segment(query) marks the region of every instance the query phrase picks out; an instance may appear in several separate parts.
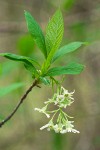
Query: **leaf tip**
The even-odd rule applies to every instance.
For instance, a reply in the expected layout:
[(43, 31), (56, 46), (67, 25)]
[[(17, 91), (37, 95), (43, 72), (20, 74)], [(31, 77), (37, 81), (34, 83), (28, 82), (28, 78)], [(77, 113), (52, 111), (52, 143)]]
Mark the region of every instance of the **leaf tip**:
[(26, 18), (28, 15), (31, 15), (28, 11), (24, 10), (24, 14)]
[(27, 12), (25, 9), (24, 12), (25, 16)]

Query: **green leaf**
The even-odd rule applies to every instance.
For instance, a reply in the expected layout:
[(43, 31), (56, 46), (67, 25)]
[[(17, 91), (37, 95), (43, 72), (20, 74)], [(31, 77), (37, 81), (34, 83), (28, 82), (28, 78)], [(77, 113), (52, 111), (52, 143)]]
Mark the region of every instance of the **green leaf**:
[(74, 75), (75, 74), (79, 74), (83, 71), (84, 67), (84, 65), (76, 63), (71, 63), (66, 66), (60, 67), (51, 68), (49, 71), (48, 69), (48, 72), (46, 74), (46, 76), (56, 76), (66, 74), (70, 74)]
[(45, 39), (46, 43), (46, 47), (48, 55), (46, 63), (46, 67), (48, 67), (50, 64), (53, 56), (56, 51), (59, 47), (61, 43), (63, 35), (64, 30), (64, 26), (62, 14), (60, 10), (57, 10), (56, 12), (51, 19), (48, 24), (46, 32), (46, 37)]
[(48, 53), (48, 55), (51, 50), (55, 52), (55, 50), (57, 50), (60, 45), (62, 40), (64, 27), (63, 23), (63, 19), (62, 14), (60, 10), (57, 10), (55, 14), (53, 16), (49, 22), (47, 26), (46, 33), (46, 39), (45, 37), (47, 51)]
[(11, 92), (12, 92), (17, 89), (23, 86), (25, 84), (21, 83), (15, 83), (6, 87), (0, 88), (0, 97), (2, 97), (10, 93)]
[(25, 11), (25, 16), (27, 24), (28, 29), (33, 38), (37, 45), (41, 50), (45, 57), (47, 57), (47, 55), (45, 43), (45, 39), (42, 31), (39, 25), (38, 24), (29, 12)]
[(18, 61), (23, 61), (21, 62), (32, 64), (32, 65), (35, 64), (39, 66), (40, 66), (38, 62), (34, 59), (29, 57), (23, 56), (18, 55), (10, 53), (0, 53), (0, 56), (3, 56), (11, 60)]
[(40, 77), (40, 81), (46, 85), (50, 85), (50, 81), (44, 77)]
[(73, 43), (69, 43), (69, 44), (62, 47), (56, 52), (52, 60), (53, 63), (56, 59), (57, 59), (63, 56), (68, 53), (70, 53), (76, 50), (84, 44), (86, 44), (86, 42), (71, 42)]
[[(27, 64), (25, 65), (30, 66), (31, 70), (34, 70), (32, 71), (37, 72), (35, 66), (34, 68), (33, 64), (37, 64), (39, 66), (38, 62), (36, 60), (29, 57), (22, 56), (13, 54), (11, 53), (1, 53), (0, 56), (3, 56), (11, 60), (24, 62), (24, 64)], [(27, 69), (27, 68), (26, 67), (26, 69)], [(29, 70), (29, 69), (28, 68), (28, 70)]]

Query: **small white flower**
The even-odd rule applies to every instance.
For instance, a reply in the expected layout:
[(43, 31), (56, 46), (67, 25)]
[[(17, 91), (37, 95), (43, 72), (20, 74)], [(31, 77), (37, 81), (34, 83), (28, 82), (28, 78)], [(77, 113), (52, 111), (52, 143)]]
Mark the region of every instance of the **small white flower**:
[(56, 133), (59, 133), (59, 128), (57, 123), (56, 126), (55, 124), (53, 128)]
[(65, 129), (63, 130), (61, 130), (60, 133), (63, 134), (67, 133), (67, 130)]
[(50, 131), (52, 128), (53, 130), (54, 125), (52, 121), (49, 121), (49, 123), (41, 127), (40, 130), (42, 130), (46, 128), (48, 129), (46, 130)]
[(43, 113), (48, 117), (46, 118), (50, 118), (50, 115), (47, 113), (46, 112), (47, 106), (46, 106), (41, 109), (37, 108), (33, 109), (40, 112), (41, 113)]
[(59, 123), (55, 125), (54, 126), (53, 128), (56, 133), (61, 133), (62, 129), (63, 131), (64, 124), (60, 123)]
[(69, 128), (73, 128), (74, 126), (72, 123), (75, 121), (67, 121), (66, 123), (66, 127)]
[(68, 132), (79, 133), (80, 133), (78, 130), (74, 129), (69, 128), (71, 129), (65, 129), (60, 131), (61, 134), (64, 134)]
[(55, 124), (53, 128), (56, 133), (59, 133), (60, 132), (62, 128), (57, 124), (56, 125)]
[(57, 98), (58, 102), (63, 102), (65, 98), (64, 95), (57, 95)]
[(63, 87), (61, 87), (61, 93), (67, 97), (72, 100), (74, 100), (74, 98), (72, 98), (72, 97), (75, 92), (75, 90), (72, 92), (68, 92), (68, 90), (67, 90)]
[(74, 121), (67, 121), (66, 124), (66, 132), (67, 132), (80, 133), (78, 130), (72, 128), (75, 126), (72, 124)]
[(39, 129), (42, 130), (49, 127), (49, 124), (47, 124), (43, 126)]
[(72, 129), (72, 132), (75, 133), (80, 133), (78, 130), (74, 129)]
[(80, 133), (78, 130), (72, 128), (66, 128), (66, 134), (67, 132)]

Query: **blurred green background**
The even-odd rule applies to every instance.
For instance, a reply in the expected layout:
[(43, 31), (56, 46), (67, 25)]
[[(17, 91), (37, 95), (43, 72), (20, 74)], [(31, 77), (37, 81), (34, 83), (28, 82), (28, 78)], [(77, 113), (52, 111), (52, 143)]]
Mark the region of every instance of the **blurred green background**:
[[(27, 99), (20, 108), (13, 118), (4, 126), (0, 130), (0, 150), (100, 150), (100, 1), (98, 0), (8, 0), (0, 0), (0, 52), (11, 52), (17, 54), (34, 57), (36, 56), (40, 59), (42, 59), (42, 56), (28, 33), (25, 21), (24, 14), (24, 10), (30, 11), (31, 13), (41, 26), (45, 34), (45, 28), (48, 21), (59, 6), (63, 12), (65, 30), (62, 44), (68, 43), (74, 41), (82, 41), (91, 42), (88, 46), (80, 48), (80, 49), (70, 55), (65, 56), (63, 60), (59, 63), (63, 65), (72, 60), (85, 64), (86, 66), (85, 70), (80, 75), (72, 76), (66, 76), (66, 79), (63, 85), (66, 88), (70, 91), (73, 91), (75, 88), (75, 101), (71, 107), (67, 109), (68, 114), (74, 117), (75, 124), (75, 128), (79, 130), (81, 134), (77, 134), (69, 133), (64, 135), (56, 134), (52, 132), (40, 131), (39, 128), (48, 122), (45, 116), (34, 111), (34, 107), (42, 107), (44, 102), (53, 95), (49, 86), (42, 85), (42, 89), (36, 88), (29, 94)], [(13, 109), (16, 105), (18, 101), (28, 87), (31, 85), (32, 81), (31, 75), (23, 68), (23, 64), (20, 64), (0, 57), (0, 88), (9, 86), (14, 83), (23, 83), (23, 85), (19, 88), (6, 96), (0, 97), (0, 121), (6, 117)]]

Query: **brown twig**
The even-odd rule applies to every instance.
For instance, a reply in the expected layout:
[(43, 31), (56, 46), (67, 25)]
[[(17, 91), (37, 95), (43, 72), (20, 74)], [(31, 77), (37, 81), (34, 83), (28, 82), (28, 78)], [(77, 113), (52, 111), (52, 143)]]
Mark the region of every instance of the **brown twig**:
[(22, 97), (19, 102), (15, 108), (9, 116), (7, 116), (7, 118), (1, 122), (0, 123), (0, 127), (1, 127), (7, 122), (11, 119), (18, 109), (23, 102), (26, 98), (28, 94), (32, 91), (33, 87), (38, 86), (38, 80), (35, 80), (33, 83)]

